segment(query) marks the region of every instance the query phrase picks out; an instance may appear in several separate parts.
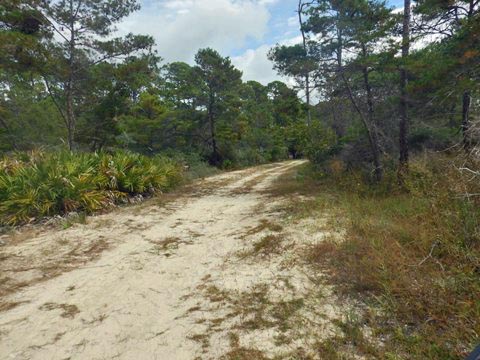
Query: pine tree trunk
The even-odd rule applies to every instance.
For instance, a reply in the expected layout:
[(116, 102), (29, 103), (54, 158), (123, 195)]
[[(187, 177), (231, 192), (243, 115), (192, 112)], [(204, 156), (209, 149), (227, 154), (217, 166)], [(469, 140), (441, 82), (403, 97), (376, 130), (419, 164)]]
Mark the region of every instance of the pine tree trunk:
[[(312, 125), (311, 124), (311, 118), (310, 99), (311, 95), (310, 82), (309, 69), (305, 69), (305, 88), (306, 96), (307, 114), (307, 118), (308, 126)], [(301, 0), (299, 0), (298, 9), (298, 16), (303, 43), (303, 47), (306, 57), (308, 54), (307, 39), (305, 33), (303, 23), (302, 14), (304, 5)]]
[(67, 89), (66, 100), (66, 105), (67, 127), (68, 141), (69, 151), (73, 151), (75, 147), (75, 134), (76, 120), (74, 110), (73, 98), (72, 89), (70, 88), (71, 89)]
[(210, 130), (211, 139), (212, 151), (211, 159), (210, 160), (211, 164), (216, 166), (220, 164), (220, 156), (217, 145), (216, 137), (215, 120), (213, 111), (215, 100), (213, 95), (210, 95), (208, 110), (208, 118)]
[[(373, 157), (375, 178), (377, 182), (381, 181), (383, 177), (383, 170), (380, 157), (380, 149), (378, 137), (377, 128), (375, 123), (374, 114), (373, 99), (371, 87), (369, 80), (369, 76), (368, 69), (364, 66), (363, 73), (364, 83), (367, 95), (367, 109), (368, 129), (370, 141), (372, 149), (372, 153)], [(364, 56), (367, 54), (364, 48)]]
[(310, 91), (309, 74), (307, 73), (305, 77), (306, 86), (305, 84), (306, 91), (306, 95), (307, 113), (307, 118), (308, 126), (310, 126), (312, 121), (311, 114), (310, 102), (311, 104), (310, 96), (311, 98)]
[[(462, 98), (462, 122), (461, 126), (462, 132), (462, 142), (464, 150), (468, 153), (472, 147), (472, 141), (470, 132), (471, 132), (470, 116), (471, 98), (471, 94), (470, 90), (464, 90)], [(473, 0), (469, 0), (469, 4), (467, 17), (470, 22), (474, 14), (475, 7), (475, 3)]]
[(471, 95), (469, 91), (464, 91), (462, 99), (462, 128), (463, 142), (463, 146), (464, 150), (468, 152), (471, 148), (470, 129), (470, 122), (469, 115), (471, 103)]
[[(357, 113), (358, 113), (367, 133), (368, 139), (372, 154), (374, 165), (375, 180), (378, 182), (382, 180), (383, 172), (380, 157), (380, 151), (376, 129), (373, 123), (373, 100), (368, 75), (368, 69), (364, 68), (364, 82), (367, 91), (368, 113), (368, 119), (363, 113), (356, 100), (346, 77), (345, 76), (343, 66), (343, 41), (341, 29), (338, 29), (337, 38), (338, 45), (337, 50), (337, 61), (338, 71), (345, 85), (350, 100)], [(366, 48), (363, 49), (364, 56), (366, 56)]]
[(357, 113), (358, 113), (367, 133), (369, 143), (371, 150), (374, 163), (375, 181), (381, 181), (383, 174), (380, 158), (380, 151), (378, 143), (378, 138), (376, 134), (376, 130), (372, 123), (367, 119), (362, 111), (359, 106), (354, 96), (351, 88), (345, 76), (342, 71), (341, 75), (347, 90), (349, 98)]
[(408, 139), (409, 129), (408, 106), (408, 96), (407, 92), (408, 76), (405, 63), (410, 51), (410, 30), (411, 8), (411, 0), (404, 0), (404, 7), (403, 31), (402, 50), (402, 56), (403, 62), (400, 72), (400, 105), (399, 110), (400, 114), (399, 133), (399, 155), (398, 180), (400, 184), (404, 184), (404, 179), (405, 175), (408, 171), (409, 154)]
[(75, 146), (75, 140), (76, 120), (74, 106), (74, 96), (73, 92), (74, 88), (75, 54), (75, 32), (74, 11), (73, 0), (70, 0), (70, 33), (69, 48), (68, 71), (69, 71), (68, 80), (66, 87), (66, 112), (67, 124), (68, 144), (70, 151), (74, 150)]
[(13, 150), (17, 150), (17, 145), (15, 140), (15, 136), (12, 133), (10, 128), (6, 122), (1, 118), (0, 119), (0, 124), (5, 130), (7, 134), (7, 138), (8, 138), (11, 144)]

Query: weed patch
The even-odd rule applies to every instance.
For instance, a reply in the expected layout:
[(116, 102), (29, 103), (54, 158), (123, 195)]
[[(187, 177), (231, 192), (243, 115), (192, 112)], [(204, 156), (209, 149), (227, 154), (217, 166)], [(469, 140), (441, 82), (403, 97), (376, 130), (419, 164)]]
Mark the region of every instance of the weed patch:
[(66, 318), (73, 319), (80, 311), (76, 305), (64, 304), (50, 303), (46, 303), (39, 308), (39, 309), (45, 311), (50, 311), (59, 309), (62, 310), (61, 317)]
[[(324, 217), (325, 207), (338, 220), (336, 224), (345, 230), (344, 240), (338, 242), (328, 241), (311, 246), (304, 256), (309, 263), (328, 271), (331, 281), (342, 294), (356, 298), (363, 303), (366, 309), (357, 321), (337, 324), (344, 334), (324, 341), (319, 348), (324, 354), (335, 354), (331, 358), (343, 358), (333, 349), (343, 346), (355, 347), (359, 352), (375, 358), (393, 358), (404, 357), (428, 359), (462, 359), (470, 352), (479, 340), (480, 328), (480, 276), (480, 198), (464, 194), (480, 194), (480, 182), (461, 171), (456, 158), (430, 157), (413, 161), (405, 188), (399, 188), (393, 182), (394, 176), (387, 173), (385, 183), (373, 185), (366, 182), (356, 173), (343, 173), (341, 177), (320, 175), (311, 169), (305, 168), (289, 179), (298, 185), (287, 184), (285, 197), (311, 188), (314, 183), (317, 189), (309, 194), (316, 198), (309, 200), (309, 212), (296, 205), (289, 208), (294, 217)], [(372, 341), (363, 337), (360, 324), (367, 324), (372, 330)], [(378, 346), (378, 339), (382, 339), (382, 346)]]
[(267, 235), (253, 245), (253, 253), (267, 256), (281, 252), (282, 248), (283, 237), (278, 235)]
[(279, 232), (283, 230), (283, 228), (281, 225), (274, 223), (269, 220), (265, 219), (260, 220), (260, 224), (248, 230), (243, 236), (243, 238), (245, 238), (249, 236), (254, 235), (263, 231)]
[(244, 347), (240, 347), (231, 350), (220, 358), (222, 360), (269, 360), (269, 358), (264, 355), (262, 351), (252, 349), (242, 348)]
[(12, 302), (8, 301), (6, 302), (0, 302), (0, 312), (5, 311), (11, 310), (12, 309), (26, 302)]

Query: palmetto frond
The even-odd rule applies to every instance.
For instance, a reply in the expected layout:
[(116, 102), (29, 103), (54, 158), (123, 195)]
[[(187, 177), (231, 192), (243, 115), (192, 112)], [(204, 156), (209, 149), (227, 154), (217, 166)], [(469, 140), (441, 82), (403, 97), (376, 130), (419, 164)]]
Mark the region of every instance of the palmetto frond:
[(181, 168), (178, 164), (164, 157), (158, 156), (151, 158), (123, 151), (112, 154), (101, 153), (89, 154), (65, 152), (50, 153), (38, 151), (34, 152), (17, 154), (13, 157), (0, 159), (0, 224), (17, 225), (37, 218), (76, 211), (81, 211), (90, 213), (112, 205), (128, 196), (166, 190), (179, 183), (182, 177)]

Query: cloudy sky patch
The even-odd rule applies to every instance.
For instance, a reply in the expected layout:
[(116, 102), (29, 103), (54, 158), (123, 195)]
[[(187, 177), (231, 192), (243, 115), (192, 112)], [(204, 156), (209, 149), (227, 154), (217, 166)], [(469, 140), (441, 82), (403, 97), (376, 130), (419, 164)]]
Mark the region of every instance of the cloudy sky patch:
[[(225, 56), (230, 56), (237, 67), (243, 71), (245, 80), (256, 80), (264, 84), (281, 78), (275, 73), (267, 56), (269, 49), (277, 43), (295, 43), (299, 35), (295, 11), (299, 0), (141, 0), (142, 8), (139, 12), (133, 14), (118, 26), (120, 33), (150, 34), (156, 39), (158, 53), (166, 62), (181, 61), (192, 63), (195, 53), (201, 48), (212, 47)], [(401, 0), (392, 0), (390, 5), (397, 6), (401, 4)]]

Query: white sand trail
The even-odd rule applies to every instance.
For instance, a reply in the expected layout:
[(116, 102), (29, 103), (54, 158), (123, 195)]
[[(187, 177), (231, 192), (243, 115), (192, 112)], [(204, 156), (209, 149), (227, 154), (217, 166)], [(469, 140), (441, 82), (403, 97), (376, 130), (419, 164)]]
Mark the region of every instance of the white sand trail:
[[(247, 332), (239, 329), (240, 341), (231, 333), (242, 314), (233, 312), (233, 296), (225, 295), (225, 299), (213, 299), (216, 289), (240, 293), (257, 285), (270, 282), (274, 279), (289, 278), (293, 287), (306, 281), (301, 274), (277, 265), (281, 262), (263, 265), (257, 261), (234, 261), (235, 254), (245, 248), (246, 232), (275, 215), (269, 214), (271, 199), (264, 194), (279, 176), (299, 165), (302, 161), (291, 161), (218, 175), (192, 184), (187, 193), (162, 206), (153, 199), (139, 205), (123, 208), (108, 214), (90, 218), (87, 223), (64, 230), (44, 230), (29, 238), (11, 242), (2, 248), (2, 259), (6, 265), (2, 267), (4, 281), (15, 281), (20, 277), (25, 283), (15, 291), (11, 291), (3, 297), (14, 306), (0, 313), (0, 359), (192, 359), (217, 358), (228, 352), (232, 346), (254, 346), (261, 339), (274, 336), (275, 328)], [(71, 259), (59, 269), (60, 274), (51, 271), (61, 259)], [(265, 351), (274, 346), (273, 339), (265, 339)], [(23, 269), (15, 272), (14, 265), (23, 262)], [(94, 247), (100, 240), (100, 251)]]

